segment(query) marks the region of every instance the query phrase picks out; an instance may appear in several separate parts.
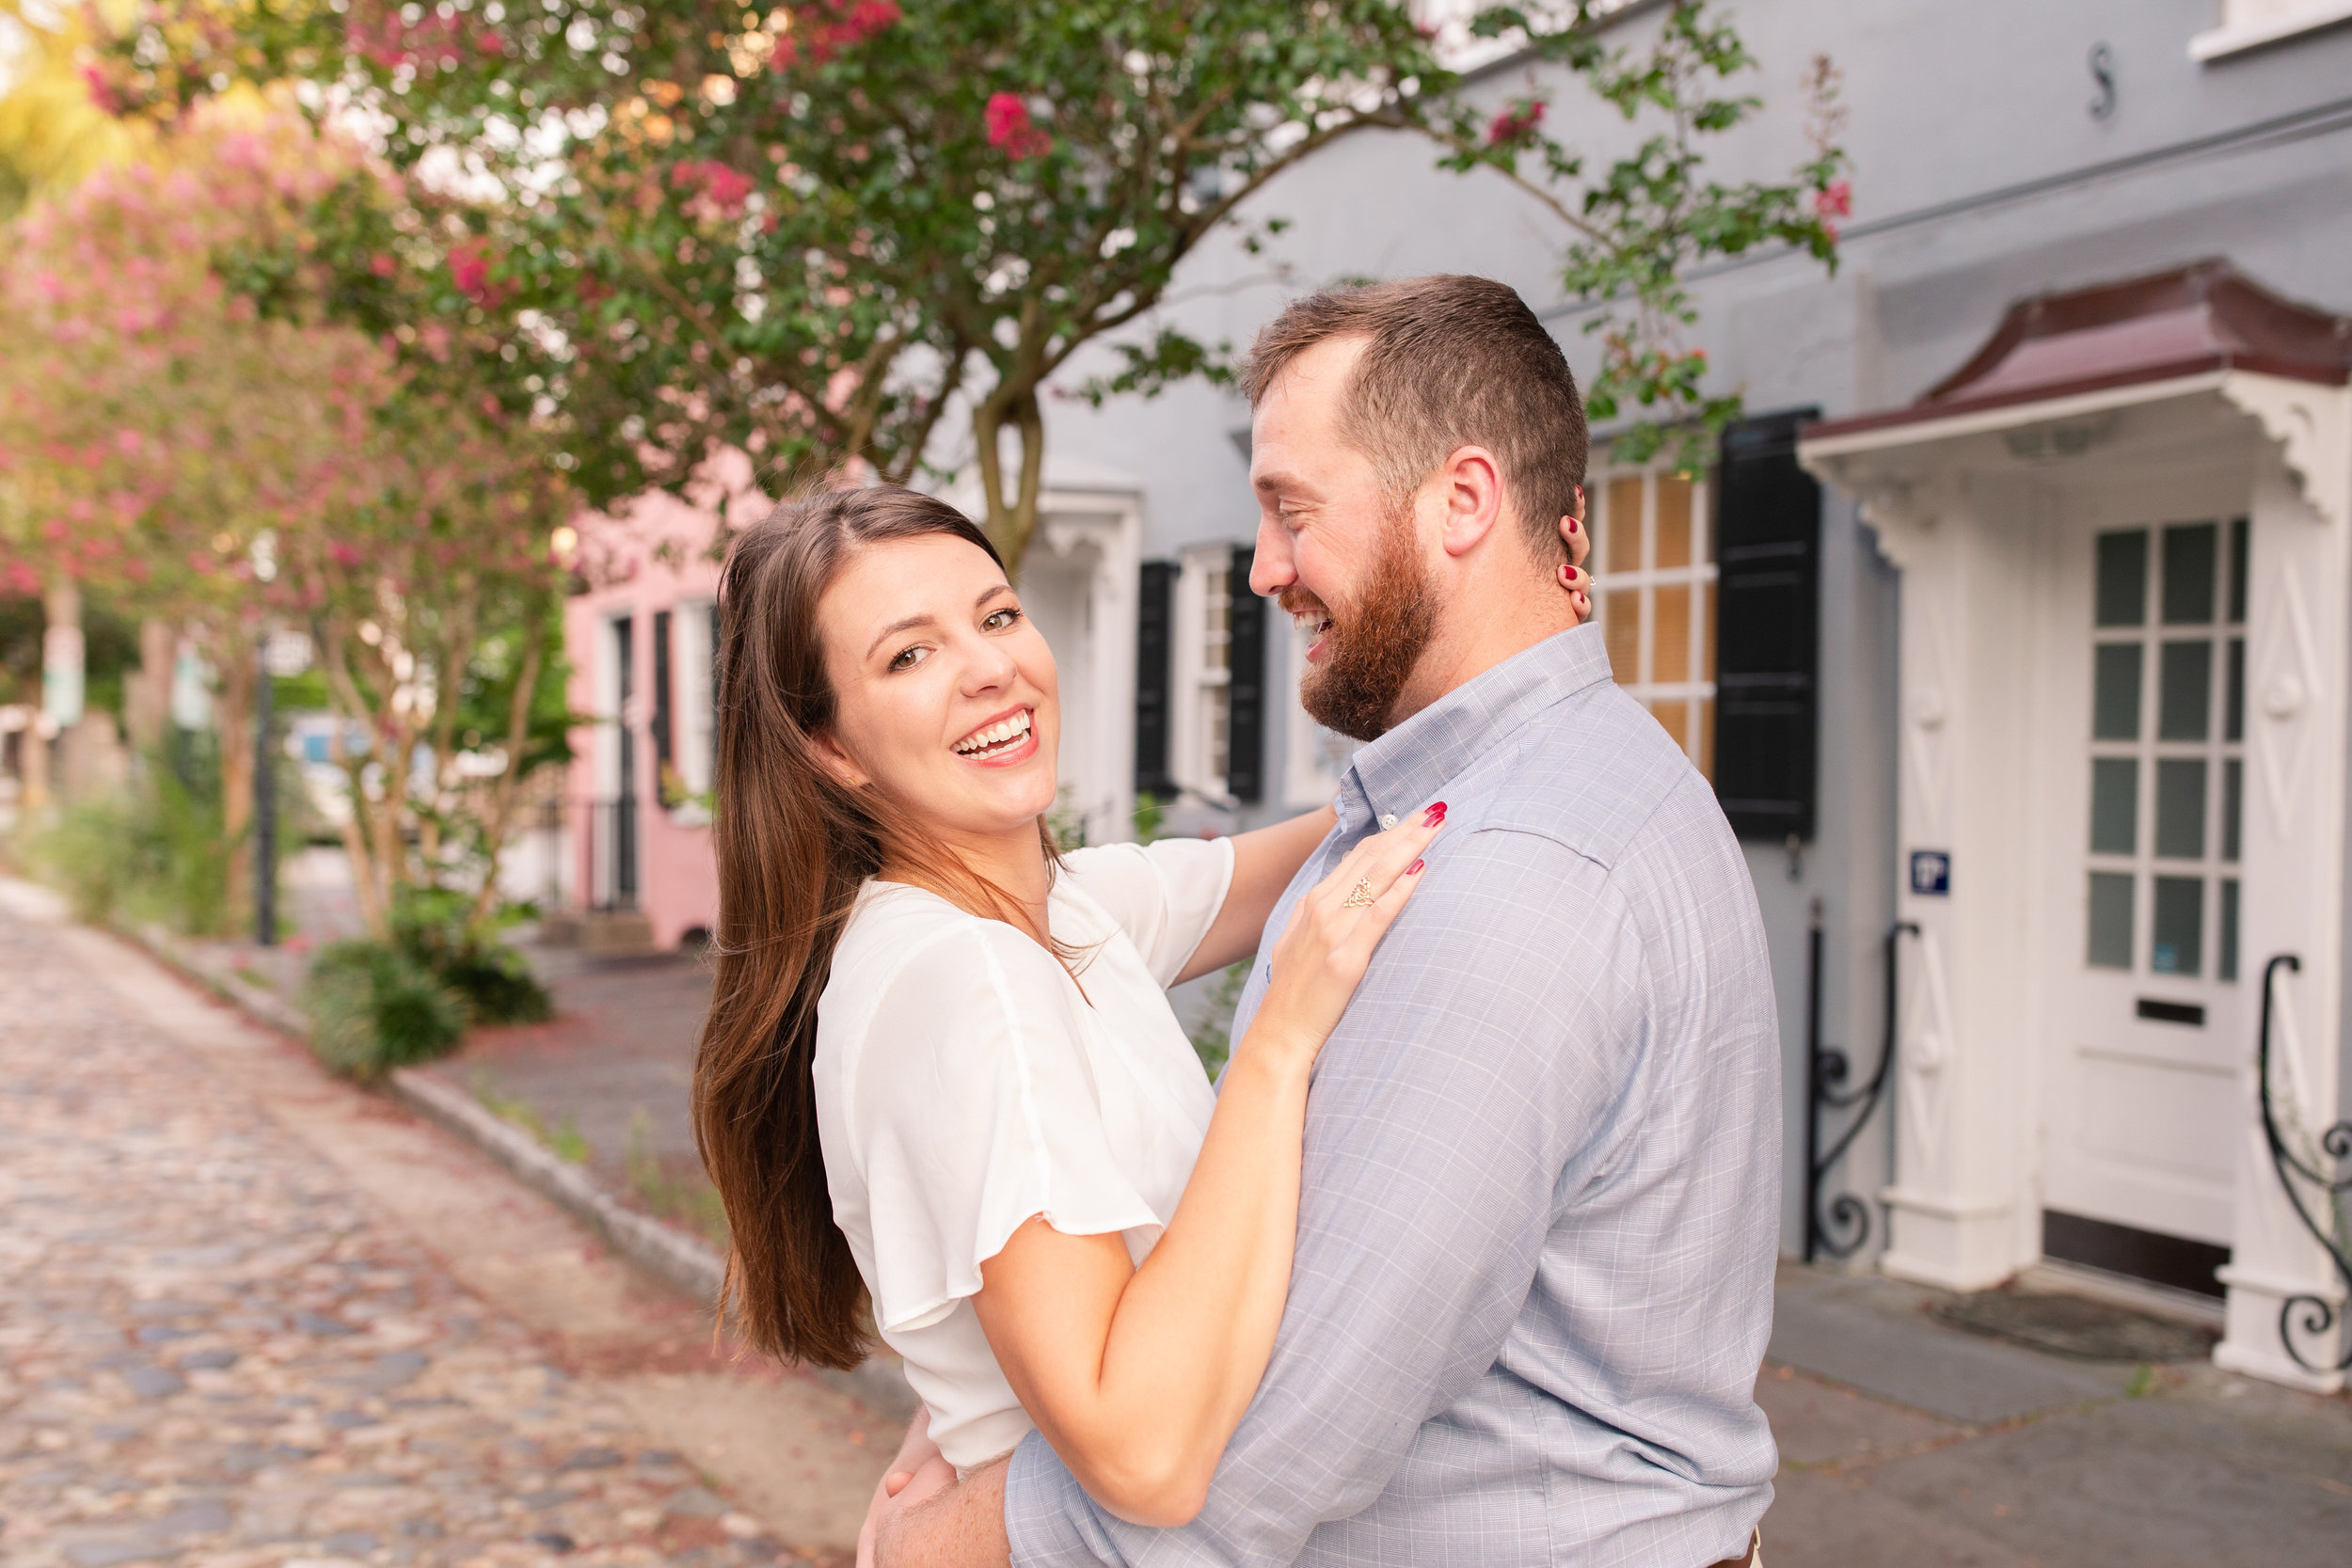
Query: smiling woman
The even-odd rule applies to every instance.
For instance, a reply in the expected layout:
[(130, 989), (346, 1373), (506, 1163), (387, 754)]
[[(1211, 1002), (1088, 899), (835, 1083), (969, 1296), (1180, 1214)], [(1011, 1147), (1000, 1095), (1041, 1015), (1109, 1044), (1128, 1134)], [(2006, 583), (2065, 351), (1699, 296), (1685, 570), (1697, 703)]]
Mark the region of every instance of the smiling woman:
[(787, 506), (738, 538), (723, 573), (716, 844), (721, 885), (717, 988), (694, 1072), (698, 1136), (735, 1237), (732, 1281), (747, 1338), (779, 1355), (850, 1366), (866, 1350), (866, 1306), (927, 1407), (909, 1455), (967, 1470), (1009, 1450), (1034, 1425), (1108, 1509), (1144, 1524), (1188, 1520), (1264, 1367), (1288, 1288), (1309, 1068), (1418, 876), (1444, 807), (1360, 844), (1298, 905), (1271, 958), (1277, 975), (1213, 1094), (1164, 990), (1253, 952), (1277, 896), (1332, 825), (1328, 810), (1230, 840), (1108, 845), (1057, 855), (1042, 826), (1056, 799), (1060, 693), (1054, 658), (985, 537), (938, 499), (880, 485)]

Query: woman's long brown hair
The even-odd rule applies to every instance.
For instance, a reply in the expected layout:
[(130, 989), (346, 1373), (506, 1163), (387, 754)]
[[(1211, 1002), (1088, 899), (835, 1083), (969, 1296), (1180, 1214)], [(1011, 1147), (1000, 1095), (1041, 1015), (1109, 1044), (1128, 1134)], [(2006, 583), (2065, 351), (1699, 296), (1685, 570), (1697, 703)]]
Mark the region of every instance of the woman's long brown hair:
[[(985, 535), (961, 513), (928, 495), (886, 485), (828, 493), (783, 505), (735, 538), (721, 574), (714, 836), (720, 894), (714, 996), (695, 1058), (692, 1094), (698, 1150), (723, 1201), (732, 1241), (728, 1277), (741, 1338), (766, 1354), (842, 1369), (857, 1365), (871, 1348), (863, 1281), (833, 1213), (820, 1147), (812, 1071), (819, 1005), (834, 950), (861, 884), (889, 864), (895, 877), (925, 884), (970, 911), (1022, 924), (1004, 892), (970, 870), (875, 788), (850, 789), (820, 763), (818, 744), (835, 721), (818, 619), (818, 602), (855, 551), (877, 544), (939, 534), (961, 539), (1004, 563)], [(1040, 820), (1050, 869), (1056, 863), (1053, 842)]]

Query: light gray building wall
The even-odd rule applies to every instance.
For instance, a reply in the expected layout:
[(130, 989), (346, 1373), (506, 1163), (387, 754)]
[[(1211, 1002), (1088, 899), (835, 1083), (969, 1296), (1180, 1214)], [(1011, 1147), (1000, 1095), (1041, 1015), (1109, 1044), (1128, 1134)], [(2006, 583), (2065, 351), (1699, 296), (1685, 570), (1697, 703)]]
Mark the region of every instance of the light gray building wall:
[[(2223, 257), (2276, 293), (2336, 312), (2352, 311), (2352, 30), (2327, 26), (2209, 61), (2191, 58), (2191, 42), (2227, 22), (2220, 0), (2153, 0), (2130, 5), (1784, 0), (1728, 8), (1759, 63), (1743, 84), (1768, 103), (1756, 122), (1709, 153), (1722, 178), (1778, 178), (1805, 155), (1799, 81), (1812, 56), (1826, 53), (1842, 71), (1854, 204), (1835, 278), (1805, 257), (1769, 252), (1715, 268), (1696, 282), (1714, 384), (1741, 388), (1753, 412), (1810, 408), (1831, 418), (1907, 404), (1964, 363), (2017, 299)], [(1900, 579), (1850, 497), (1829, 489), (1821, 515), (1818, 833), (1793, 856), (1782, 844), (1751, 844), (1750, 864), (1771, 932), (1788, 1061), (1788, 1247), (1799, 1247), (1809, 929), (1817, 904), (1825, 933), (1821, 1034), (1868, 1068), (1883, 1047), (1882, 943), (1896, 906)], [(1184, 267), (1163, 315), (1201, 338), (1240, 345), (1292, 295), (1327, 282), (1459, 270), (1508, 280), (1552, 323), (1580, 374), (1596, 361), (1585, 309), (1560, 296), (1558, 221), (1496, 177), (1438, 172), (1425, 143), (1385, 134), (1343, 141), (1285, 174), (1258, 201), (1295, 225), (1261, 257), (1215, 239)], [(1150, 401), (1056, 402), (1048, 416), (1052, 451), (1134, 488), (1146, 560), (1179, 560), (1198, 546), (1248, 544), (1256, 526), (1242, 442), (1248, 410), (1232, 396), (1196, 383)], [(1295, 810), (1284, 624), (1268, 625), (1266, 775), (1262, 803), (1231, 811), (1182, 802), (1174, 825), (1241, 827)], [(1625, 144), (1625, 129), (1571, 84), (1548, 76), (1553, 130), (1606, 150)], [(1838, 1184), (1867, 1196), (1886, 1183), (1888, 1117), (1860, 1142)], [(1494, 103), (1525, 89), (1527, 67), (1508, 61), (1480, 72), (1470, 90)], [(1661, 10), (1637, 2), (1612, 27), (1637, 48)], [(1073, 366), (1072, 384), (1105, 362)]]

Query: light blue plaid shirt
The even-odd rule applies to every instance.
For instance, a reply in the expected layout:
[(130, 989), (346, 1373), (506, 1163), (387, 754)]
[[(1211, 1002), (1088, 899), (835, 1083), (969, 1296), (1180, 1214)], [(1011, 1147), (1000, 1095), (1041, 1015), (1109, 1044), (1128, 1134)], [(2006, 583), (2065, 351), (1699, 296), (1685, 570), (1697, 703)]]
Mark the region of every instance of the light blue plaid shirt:
[[(1753, 1389), (1770, 1330), (1779, 1210), (1780, 1056), (1768, 953), (1746, 864), (1708, 785), (1648, 713), (1613, 685), (1597, 625), (1551, 637), (1465, 685), (1359, 752), (1341, 787), (1338, 828), (1295, 878), (1267, 927), (1268, 952), (1293, 904), (1367, 832), (1442, 798), (1450, 812), (1424, 877), (1316, 1065), (1307, 1121), (1301, 1212), (1291, 1291), (1270, 1368), (1193, 1525), (1158, 1531), (1120, 1523), (1095, 1505), (1036, 1432), (1018, 1448), (1006, 1484), (1006, 1526), (1020, 1568), (1115, 1564), (1578, 1565), (1699, 1568), (1740, 1552), (1771, 1500), (1777, 1450)], [(1267, 978), (1263, 957), (1239, 1004), (1236, 1038), (1253, 1015)]]

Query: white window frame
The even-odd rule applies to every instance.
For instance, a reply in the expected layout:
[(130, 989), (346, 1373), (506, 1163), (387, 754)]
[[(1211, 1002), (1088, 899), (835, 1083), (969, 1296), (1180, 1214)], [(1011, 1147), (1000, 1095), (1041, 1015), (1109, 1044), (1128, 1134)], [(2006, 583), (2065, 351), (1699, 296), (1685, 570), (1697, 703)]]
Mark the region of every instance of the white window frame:
[(2303, 33), (2352, 20), (2352, 0), (2221, 0), (2221, 24), (2193, 37), (2188, 45), (2189, 58), (2202, 64), (2265, 46)]
[[(1178, 785), (1212, 801), (1232, 804), (1227, 775), (1211, 768), (1208, 727), (1217, 705), (1230, 704), (1232, 571), (1234, 546), (1227, 543), (1188, 548), (1181, 553), (1172, 608), (1175, 623), (1170, 673), (1170, 771)], [(1228, 603), (1224, 662), (1216, 667), (1210, 664), (1210, 578), (1219, 572), (1226, 574)], [(1230, 708), (1225, 707), (1227, 753), (1231, 747)]]
[(672, 607), (670, 625), (672, 637), (673, 708), (675, 718), (674, 763), (682, 787), (691, 799), (673, 813), (674, 817), (685, 823), (707, 822), (707, 813), (700, 799), (710, 794), (715, 769), (715, 720), (712, 705), (711, 598), (684, 599)]
[(1279, 615), (1285, 628), (1286, 728), (1282, 800), (1287, 807), (1309, 808), (1331, 804), (1338, 792), (1341, 776), (1353, 755), (1358, 743), (1316, 723), (1299, 702), (1299, 689), (1308, 666), (1305, 654), (1313, 638), (1299, 628), (1294, 619), (1275, 607), (1268, 613)]
[[(1713, 752), (1708, 726), (1714, 714), (1718, 689), (1706, 658), (1718, 596), (1719, 569), (1712, 547), (1711, 482), (1706, 474), (1692, 478), (1690, 562), (1682, 567), (1657, 568), (1657, 500), (1660, 480), (1675, 474), (1670, 465), (1604, 467), (1587, 479), (1586, 490), (1597, 551), (1585, 566), (1595, 576), (1597, 615), (1607, 637), (1610, 617), (1630, 602), (1641, 606), (1636, 663), (1631, 671), (1612, 667), (1617, 684), (1655, 713), (1658, 703), (1679, 702), (1685, 705), (1683, 732), (1673, 736), (1694, 764), (1711, 774)], [(1677, 586), (1690, 588), (1685, 669), (1689, 677), (1676, 682), (1656, 682), (1656, 589)], [(1629, 570), (1612, 567), (1616, 532), (1629, 521), (1611, 515), (1614, 482), (1641, 478), (1638, 566)]]

